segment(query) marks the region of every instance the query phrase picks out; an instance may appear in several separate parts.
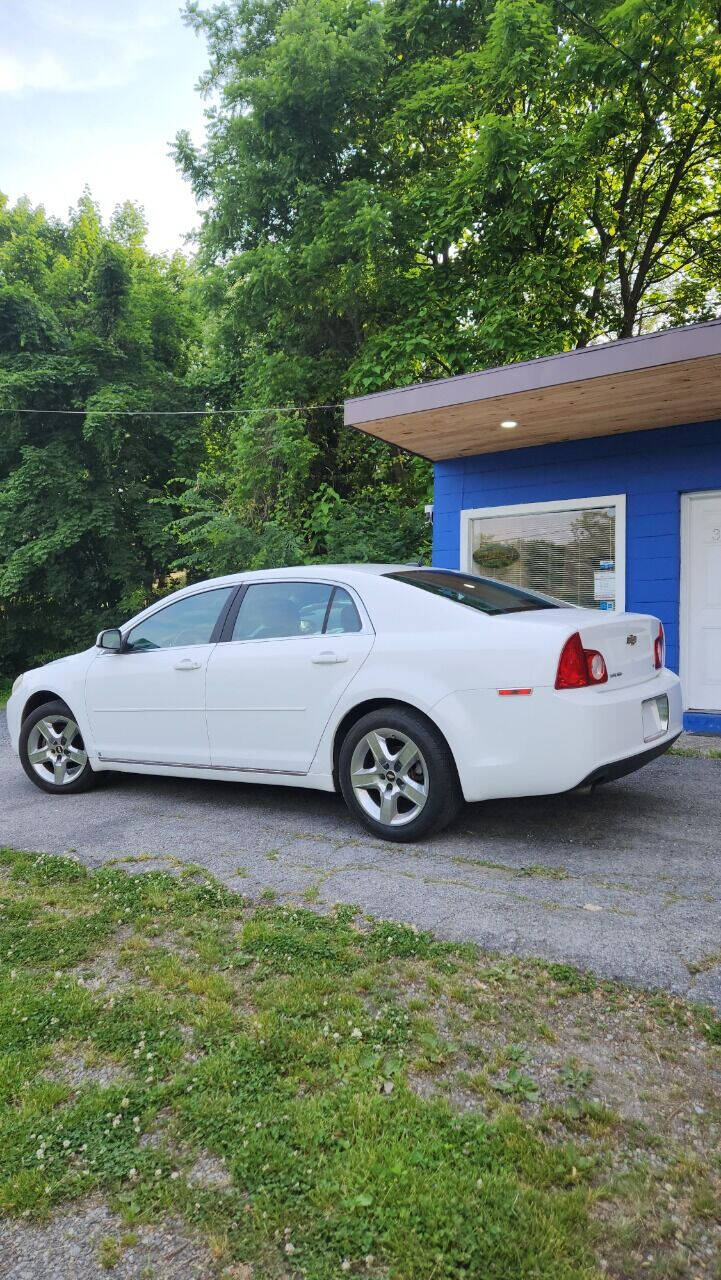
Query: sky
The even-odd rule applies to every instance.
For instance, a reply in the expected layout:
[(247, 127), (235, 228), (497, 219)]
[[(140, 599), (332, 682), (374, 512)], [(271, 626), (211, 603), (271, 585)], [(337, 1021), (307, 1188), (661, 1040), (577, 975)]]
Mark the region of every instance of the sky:
[(171, 252), (184, 246), (184, 238), (198, 223), (197, 209), (189, 186), (178, 173), (168, 151), (177, 129), (187, 128), (196, 142), (202, 141), (204, 102), (194, 88), (207, 63), (204, 41), (183, 24), (178, 0), (0, 0), (0, 188), (13, 202), (22, 195), (63, 219), (87, 186), (107, 219), (116, 205), (129, 198), (143, 206), (149, 227), (147, 246), (154, 252)]

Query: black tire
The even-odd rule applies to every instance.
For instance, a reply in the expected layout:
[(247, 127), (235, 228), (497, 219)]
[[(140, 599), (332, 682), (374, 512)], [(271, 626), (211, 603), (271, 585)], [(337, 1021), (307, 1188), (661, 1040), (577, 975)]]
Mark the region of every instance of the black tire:
[[(49, 768), (47, 780), (40, 775), (29, 758), (29, 740), (40, 721), (56, 721), (59, 726), (63, 719), (75, 721), (72, 711), (63, 701), (55, 700), (44, 704), (32, 711), (22, 724), (19, 742), (19, 753), (22, 766), (30, 780), (40, 789), (53, 794), (70, 794), (88, 790), (97, 784), (98, 776), (93, 771), (87, 758), (83, 767), (79, 768), (69, 781), (59, 784), (53, 781)], [(74, 749), (85, 749), (79, 730), (72, 740)]]
[[(349, 730), (341, 746), (338, 762), (338, 782), (349, 811), (373, 834), (389, 841), (410, 842), (441, 830), (457, 816), (464, 803), (454, 760), (448, 745), (438, 729), (421, 714), (392, 704), (365, 715)], [(418, 747), (422, 758), (416, 765), (428, 796), (419, 812), (412, 816), (413, 803), (400, 794), (397, 807), (406, 806), (406, 811), (399, 814), (400, 820), (397, 825), (379, 820), (361, 804), (351, 781), (352, 763), (356, 750), (360, 754), (363, 749), (361, 745), (368, 734), (382, 729), (391, 730), (385, 740), (391, 739), (393, 729)], [(362, 791), (370, 808), (379, 808), (382, 797), (381, 787), (370, 786)], [(374, 767), (375, 757), (369, 747), (366, 759)], [(395, 781), (389, 784), (389, 789), (396, 786)]]

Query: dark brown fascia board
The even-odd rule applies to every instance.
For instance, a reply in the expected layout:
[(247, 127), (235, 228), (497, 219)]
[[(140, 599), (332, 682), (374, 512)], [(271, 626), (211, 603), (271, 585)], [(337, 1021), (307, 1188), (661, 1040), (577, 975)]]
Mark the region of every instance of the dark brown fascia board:
[(721, 354), (721, 319), (705, 323), (681, 327), (597, 345), (546, 357), (349, 399), (344, 402), (344, 424), (364, 429), (364, 425), (401, 415), (452, 406), (613, 375)]

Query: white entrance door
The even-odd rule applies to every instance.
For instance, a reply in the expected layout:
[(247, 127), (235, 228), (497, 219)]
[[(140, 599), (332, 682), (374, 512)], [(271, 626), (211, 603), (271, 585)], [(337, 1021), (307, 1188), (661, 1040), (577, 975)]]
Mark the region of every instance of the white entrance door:
[(711, 493), (689, 494), (684, 499), (682, 578), (684, 585), (682, 641), (683, 649), (682, 660), (685, 703), (690, 710), (721, 711), (721, 491)]

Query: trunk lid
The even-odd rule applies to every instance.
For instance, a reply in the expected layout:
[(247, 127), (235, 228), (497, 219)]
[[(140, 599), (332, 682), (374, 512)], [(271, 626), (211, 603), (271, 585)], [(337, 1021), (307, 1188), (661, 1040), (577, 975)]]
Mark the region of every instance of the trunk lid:
[[(603, 656), (608, 670), (608, 684), (598, 688), (618, 688), (646, 681), (654, 676), (654, 642), (659, 630), (659, 620), (649, 615), (633, 614), (611, 614), (606, 618), (599, 618), (591, 611), (584, 611), (584, 620), (579, 629), (584, 649), (597, 649)], [(589, 615), (592, 621), (585, 622)]]
[(606, 690), (642, 683), (652, 679), (655, 673), (653, 644), (659, 629), (659, 618), (644, 614), (606, 612), (570, 607), (506, 615), (507, 621), (519, 627), (542, 625), (553, 638), (552, 670), (548, 672), (549, 683), (555, 680), (556, 668), (564, 643), (575, 632), (579, 632), (584, 649), (595, 649), (603, 655), (608, 670), (608, 683), (594, 686), (601, 695)]

